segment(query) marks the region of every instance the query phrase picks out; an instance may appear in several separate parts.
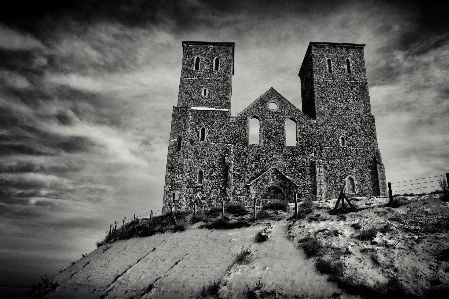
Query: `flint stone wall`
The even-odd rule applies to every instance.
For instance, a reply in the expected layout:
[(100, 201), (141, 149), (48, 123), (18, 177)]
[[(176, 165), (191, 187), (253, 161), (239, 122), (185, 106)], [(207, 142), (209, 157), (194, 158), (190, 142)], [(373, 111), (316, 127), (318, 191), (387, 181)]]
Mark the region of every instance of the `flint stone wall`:
[[(271, 88), (236, 116), (230, 116), (230, 101), (234, 46), (232, 43), (216, 43), (184, 42), (184, 53), (181, 75), (178, 104), (173, 110), (164, 195), (164, 210), (190, 208), (194, 203), (201, 208), (221, 205), (221, 201), (250, 203), (253, 197), (260, 198), (270, 188), (279, 187), (285, 196), (284, 200), (293, 201), (293, 194), (297, 193), (301, 199), (320, 199), (338, 196), (339, 190), (347, 185), (350, 177), (355, 183), (355, 195), (363, 196), (382, 195), (386, 194), (385, 172), (377, 142), (374, 116), (370, 113), (370, 102), (363, 53), (363, 45), (322, 43), (310, 43), (300, 71), (303, 111), (299, 110), (275, 90)], [(296, 146), (286, 146), (285, 120), (293, 120), (296, 124)], [(249, 144), (249, 121), (252, 117), (259, 119), (259, 145)], [(219, 71), (213, 69), (213, 61), (217, 56), (221, 62)], [(196, 56), (201, 59), (199, 70), (193, 69)], [(201, 140), (201, 128), (205, 129), (205, 139)], [(207, 96), (201, 95), (204, 87), (208, 88)], [(199, 179), (199, 171), (203, 171), (203, 181)], [(328, 58), (331, 62), (332, 72), (328, 68)], [(346, 58), (350, 63), (350, 72), (348, 72)], [(275, 103), (277, 107), (273, 109), (269, 103)]]

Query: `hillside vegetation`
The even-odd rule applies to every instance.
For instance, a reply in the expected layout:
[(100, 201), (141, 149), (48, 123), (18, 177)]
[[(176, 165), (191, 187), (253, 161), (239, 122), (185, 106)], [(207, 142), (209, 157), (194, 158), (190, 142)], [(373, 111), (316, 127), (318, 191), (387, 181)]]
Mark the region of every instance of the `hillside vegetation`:
[(189, 213), (177, 214), (175, 219), (170, 215), (161, 216), (150, 223), (145, 219), (129, 224), (112, 235), (108, 234), (99, 244), (97, 249), (73, 264), (52, 279), (35, 291), (34, 299), (46, 294), (47, 298), (331, 298), (441, 298), (449, 292), (449, 204), (435, 195), (409, 197), (397, 197), (394, 207), (385, 207), (387, 198), (356, 198), (352, 201), (358, 209), (345, 214), (331, 213), (335, 200), (300, 204), (299, 219), (294, 219), (292, 209), (272, 207), (258, 212), (259, 221), (251, 222), (251, 212), (237, 207), (238, 213), (228, 208), (222, 220), (220, 210), (197, 214), (194, 220)]

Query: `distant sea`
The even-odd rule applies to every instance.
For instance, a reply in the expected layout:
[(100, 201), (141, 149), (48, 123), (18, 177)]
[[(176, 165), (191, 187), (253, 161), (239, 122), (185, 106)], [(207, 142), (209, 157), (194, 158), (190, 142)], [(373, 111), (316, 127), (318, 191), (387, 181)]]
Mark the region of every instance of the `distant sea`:
[(32, 286), (0, 286), (0, 298), (3, 299), (24, 299), (28, 298), (28, 296), (32, 289)]

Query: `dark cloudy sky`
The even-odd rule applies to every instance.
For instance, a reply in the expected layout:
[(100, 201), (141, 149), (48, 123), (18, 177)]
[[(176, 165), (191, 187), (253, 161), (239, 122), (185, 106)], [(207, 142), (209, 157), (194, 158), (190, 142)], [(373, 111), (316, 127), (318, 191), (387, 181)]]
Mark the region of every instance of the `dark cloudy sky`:
[(448, 5), (437, 1), (251, 1), (46, 0), (39, 1), (1, 0), (0, 12), (0, 285), (27, 285), (35, 283), (45, 273), (52, 275), (95, 247), (95, 242), (103, 237), (111, 222), (152, 210), (160, 212), (172, 107), (176, 105), (182, 54), (181, 40), (222, 41), (235, 42), (235, 74), (233, 78), (232, 114), (241, 111), (271, 86), (301, 109), (299, 70), (309, 41), (366, 43), (365, 54), (372, 108), (376, 120), (379, 144), (389, 181), (449, 173), (449, 109), (448, 60), (449, 54)]

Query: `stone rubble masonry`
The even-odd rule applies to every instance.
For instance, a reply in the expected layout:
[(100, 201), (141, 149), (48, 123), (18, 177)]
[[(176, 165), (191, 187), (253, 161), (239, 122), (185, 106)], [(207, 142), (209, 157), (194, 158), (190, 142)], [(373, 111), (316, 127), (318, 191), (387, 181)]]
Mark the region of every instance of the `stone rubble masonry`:
[[(375, 120), (372, 114), (364, 58), (364, 44), (310, 43), (299, 72), (301, 83), (302, 111), (297, 108), (272, 87), (236, 116), (231, 116), (232, 76), (234, 72), (234, 43), (198, 42), (183, 42), (183, 54), (178, 103), (173, 109), (163, 202), (163, 211), (189, 209), (195, 204), (200, 208), (219, 206), (221, 201), (251, 203), (253, 199), (266, 199), (267, 194), (277, 194), (289, 202), (293, 201), (295, 192), (301, 200), (310, 199), (315, 200), (338, 196), (340, 189), (344, 186), (351, 196), (386, 196), (385, 171), (377, 142)], [(296, 124), (296, 146), (286, 146), (285, 120), (293, 120)], [(254, 118), (259, 121), (259, 144), (249, 144), (249, 120)], [(354, 192), (348, 186), (352, 181), (355, 185)], [(216, 70), (216, 58), (220, 62)], [(272, 108), (269, 103), (276, 103)]]

